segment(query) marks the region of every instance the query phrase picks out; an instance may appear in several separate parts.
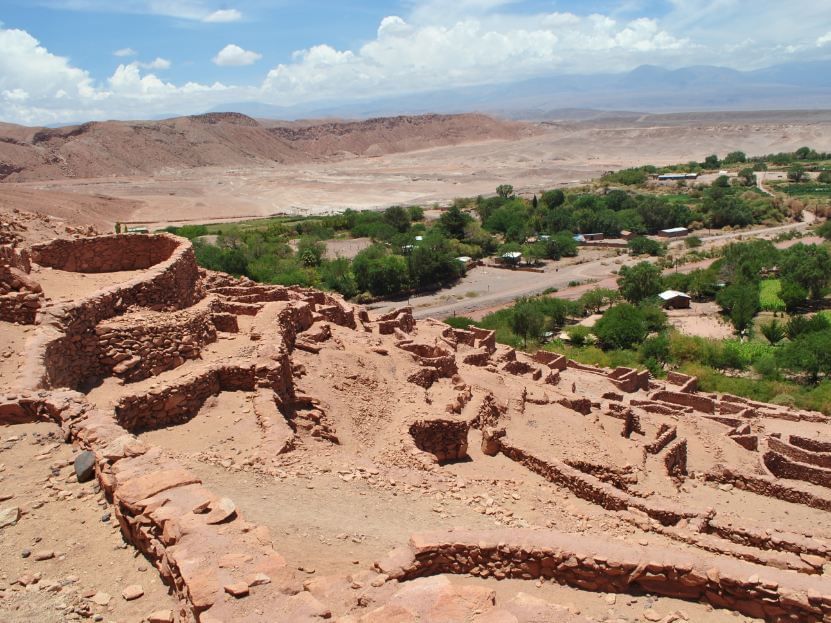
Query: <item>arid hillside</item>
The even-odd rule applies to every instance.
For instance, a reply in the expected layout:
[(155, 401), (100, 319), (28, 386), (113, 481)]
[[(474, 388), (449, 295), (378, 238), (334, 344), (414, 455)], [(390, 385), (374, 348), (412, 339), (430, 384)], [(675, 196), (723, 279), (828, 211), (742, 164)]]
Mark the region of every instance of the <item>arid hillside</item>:
[(0, 180), (11, 182), (53, 179), (154, 174), (169, 169), (184, 169), (207, 166), (252, 166), (277, 163), (290, 164), (334, 156), (372, 156), (483, 140), (519, 138), (528, 126), (476, 114), (407, 116), (352, 122), (297, 123), (283, 126), (262, 122), (238, 113), (212, 113), (160, 121), (94, 122), (54, 129), (0, 124)]

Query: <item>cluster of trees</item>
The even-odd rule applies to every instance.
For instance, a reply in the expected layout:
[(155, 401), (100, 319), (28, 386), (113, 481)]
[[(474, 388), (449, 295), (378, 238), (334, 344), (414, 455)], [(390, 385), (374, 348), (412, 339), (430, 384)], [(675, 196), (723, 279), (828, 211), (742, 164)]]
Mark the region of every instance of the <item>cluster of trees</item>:
[(521, 243), (535, 233), (551, 235), (563, 232), (574, 233), (601, 233), (616, 238), (624, 229), (639, 235), (654, 234), (663, 229), (678, 227), (739, 227), (762, 222), (778, 222), (784, 219), (786, 212), (779, 200), (745, 187), (745, 183), (755, 186), (755, 178), (750, 170), (749, 179), (733, 186), (726, 176), (718, 178), (711, 186), (687, 190), (683, 195), (670, 197), (647, 193), (631, 193), (621, 189), (608, 190), (603, 193), (548, 191), (531, 201), (511, 196), (476, 199), (476, 207), (484, 229), (492, 234), (501, 235), (508, 242)]
[[(193, 240), (198, 263), (202, 266), (267, 283), (321, 287), (337, 291), (349, 298), (365, 292), (375, 296), (397, 295), (411, 290), (435, 287), (452, 282), (464, 274), (465, 266), (455, 258), (462, 255), (478, 257), (487, 250), (496, 248), (497, 243), (490, 235), (483, 235), (474, 225), (473, 218), (456, 207), (449, 210), (430, 228), (423, 221), (423, 210), (418, 207), (393, 206), (381, 212), (348, 210), (342, 214), (298, 221), (290, 225), (274, 221), (265, 227), (224, 226), (211, 241), (204, 239), (211, 231), (205, 226), (187, 226), (168, 230)], [(371, 237), (375, 242), (351, 260), (345, 258), (327, 259), (325, 240), (335, 237), (340, 232), (347, 232), (350, 237)]]
[[(707, 155), (702, 162), (694, 161), (662, 167), (647, 165), (607, 173), (602, 178), (603, 183), (640, 186), (646, 183), (650, 175), (663, 173), (680, 172), (698, 173), (718, 170), (724, 167), (735, 167), (739, 165), (747, 165), (739, 171), (739, 181), (747, 186), (755, 185), (755, 173), (767, 170), (769, 165), (778, 166), (789, 166), (788, 175), (792, 181), (799, 181), (805, 178), (806, 168), (820, 162), (831, 160), (831, 153), (818, 151), (806, 146), (791, 152), (783, 152), (752, 157), (741, 151), (734, 151), (721, 158), (716, 154)], [(826, 177), (831, 181), (831, 173)]]

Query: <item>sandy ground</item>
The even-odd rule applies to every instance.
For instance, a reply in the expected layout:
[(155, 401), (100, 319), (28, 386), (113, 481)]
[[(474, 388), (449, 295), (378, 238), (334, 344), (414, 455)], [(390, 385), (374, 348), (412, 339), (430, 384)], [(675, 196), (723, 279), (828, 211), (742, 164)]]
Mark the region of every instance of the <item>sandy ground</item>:
[[(0, 529), (0, 591), (6, 596), (0, 599), (0, 621), (7, 623), (61, 623), (68, 621), (93, 620), (126, 623), (139, 621), (154, 611), (175, 609), (179, 603), (167, 591), (154, 567), (123, 541), (118, 525), (96, 482), (78, 483), (72, 465), (75, 454), (71, 446), (64, 444), (61, 430), (53, 424), (26, 424), (0, 427), (0, 500), (0, 510), (18, 506), (22, 515), (17, 524)], [(131, 585), (140, 585), (145, 595), (129, 602), (121, 596), (123, 589)], [(37, 560), (40, 554), (52, 554), (47, 560)], [(28, 585), (12, 584), (22, 578)]]
[(667, 310), (668, 319), (670, 324), (683, 334), (715, 339), (727, 339), (734, 335), (733, 327), (722, 317), (719, 306), (714, 302), (708, 302), (704, 303), (692, 302), (689, 309), (671, 309)]
[(569, 123), (540, 125), (540, 132), (514, 140), (495, 140), (381, 156), (269, 167), (237, 167), (170, 170), (152, 177), (120, 177), (2, 185), (19, 189), (46, 189), (54, 191), (110, 196), (139, 202), (119, 208), (120, 218), (159, 227), (170, 224), (258, 217), (281, 213), (304, 214), (328, 213), (345, 209), (381, 208), (398, 203), (417, 204), (445, 203), (456, 197), (492, 194), (498, 184), (511, 183), (519, 193), (532, 193), (559, 185), (585, 181), (609, 170), (648, 163), (663, 164), (700, 160), (710, 153), (724, 154), (739, 148), (750, 154), (771, 153), (811, 145), (827, 144), (831, 135), (831, 122), (803, 122), (796, 112), (791, 120), (738, 123), (697, 116), (665, 125)]

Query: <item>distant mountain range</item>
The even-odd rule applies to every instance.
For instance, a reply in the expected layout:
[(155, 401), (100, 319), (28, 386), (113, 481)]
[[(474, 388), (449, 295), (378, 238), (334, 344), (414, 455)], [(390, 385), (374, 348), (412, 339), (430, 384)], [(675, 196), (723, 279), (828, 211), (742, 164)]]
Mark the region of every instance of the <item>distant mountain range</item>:
[(289, 119), (332, 117), (363, 118), (403, 114), (448, 113), (475, 111), (528, 120), (585, 120), (585, 110), (599, 111), (669, 112), (790, 109), (831, 109), (831, 61), (783, 64), (753, 71), (741, 71), (717, 66), (695, 66), (672, 70), (647, 64), (624, 74), (556, 75), (506, 84), (457, 88), (378, 99), (327, 101), (285, 107), (253, 102), (229, 103), (213, 110), (241, 112), (255, 118)]

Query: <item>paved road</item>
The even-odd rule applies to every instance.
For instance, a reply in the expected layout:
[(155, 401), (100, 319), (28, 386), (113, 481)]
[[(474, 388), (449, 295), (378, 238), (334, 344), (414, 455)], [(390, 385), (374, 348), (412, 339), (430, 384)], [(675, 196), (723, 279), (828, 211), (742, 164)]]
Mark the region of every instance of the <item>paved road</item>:
[[(532, 273), (488, 267), (477, 267), (455, 285), (436, 293), (409, 298), (415, 318), (444, 318), (455, 315), (464, 315), (476, 318), (509, 305), (518, 297), (541, 294), (548, 288), (558, 288), (557, 296), (564, 298), (578, 298), (584, 291), (597, 287), (616, 288), (616, 273), (623, 265), (631, 265), (644, 260), (627, 256), (617, 257), (613, 249), (601, 256), (585, 261), (563, 261), (548, 264), (544, 273)], [(758, 229), (702, 236), (703, 246), (721, 246), (737, 239), (770, 238), (787, 231), (806, 229), (813, 221), (813, 213), (802, 222)], [(377, 314), (406, 305), (408, 302), (396, 301), (372, 305)], [(709, 265), (710, 261), (680, 266), (682, 273)], [(672, 248), (683, 249), (683, 242), (674, 242)], [(568, 283), (577, 281), (585, 284), (568, 288)]]

